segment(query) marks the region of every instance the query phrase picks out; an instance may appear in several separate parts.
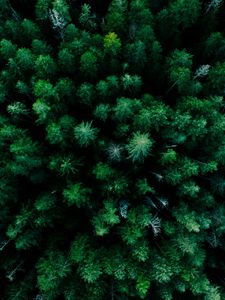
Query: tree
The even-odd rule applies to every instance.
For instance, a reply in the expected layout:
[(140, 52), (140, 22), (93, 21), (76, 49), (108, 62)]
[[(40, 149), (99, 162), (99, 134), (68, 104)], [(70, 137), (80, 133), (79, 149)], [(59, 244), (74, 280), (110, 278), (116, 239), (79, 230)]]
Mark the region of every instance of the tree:
[(127, 59), (131, 68), (134, 72), (138, 72), (142, 71), (144, 67), (146, 62), (147, 62), (146, 49), (145, 43), (139, 40), (139, 41), (127, 45), (126, 49), (127, 53)]
[(82, 73), (83, 74), (88, 77), (93, 78), (97, 76), (98, 68), (98, 63), (97, 65), (98, 59), (93, 51), (87, 51), (81, 56), (80, 63), (80, 69)]
[(51, 46), (46, 43), (45, 41), (37, 39), (33, 39), (32, 44), (32, 52), (36, 55), (46, 55), (50, 54), (52, 50)]
[(1, 46), (0, 50), (1, 58), (3, 58), (7, 60), (10, 58), (11, 58), (15, 57), (17, 48), (17, 46), (12, 44), (12, 42), (5, 39), (2, 39), (0, 43), (0, 48)]
[(51, 1), (49, 0), (45, 1), (47, 0), (38, 0), (36, 3), (35, 7), (35, 11), (36, 13), (37, 19), (42, 20), (46, 20), (48, 17), (48, 12), (50, 5)]
[(47, 100), (48, 101), (51, 99), (57, 99), (58, 97), (58, 96), (57, 92), (53, 86), (49, 81), (45, 81), (45, 80), (40, 79), (34, 83), (34, 95), (39, 99)]
[(84, 122), (84, 121), (82, 122), (74, 128), (74, 134), (76, 139), (78, 143), (81, 147), (85, 147), (87, 146), (95, 140), (97, 136), (98, 130), (97, 128), (92, 127), (92, 122)]
[(53, 10), (49, 10), (49, 17), (52, 23), (53, 29), (55, 29), (58, 33), (59, 35), (63, 40), (64, 36), (64, 29), (66, 25), (66, 21), (64, 19), (56, 9), (51, 9)]
[(213, 92), (217, 95), (222, 95), (224, 91), (224, 86), (225, 84), (224, 79), (225, 65), (224, 63), (218, 63), (210, 70), (208, 80), (210, 83), (211, 88)]
[(204, 54), (207, 59), (210, 57), (211, 58), (215, 58), (216, 60), (220, 60), (223, 56), (223, 50), (225, 47), (225, 40), (221, 32), (212, 32), (205, 42), (205, 49)]
[(106, 17), (106, 31), (110, 32), (114, 32), (116, 33), (123, 32), (125, 27), (126, 22), (126, 18), (125, 16), (127, 8), (127, 1), (125, 0), (119, 1), (121, 0), (113, 0), (110, 5), (107, 16)]
[(149, 155), (151, 147), (152, 147), (153, 143), (149, 137), (149, 135), (147, 134), (142, 134), (139, 132), (135, 133), (134, 133), (132, 138), (127, 146), (127, 149), (129, 154), (129, 158), (130, 158), (134, 161), (141, 161), (146, 157)]
[(53, 78), (55, 74), (57, 68), (55, 63), (51, 56), (49, 55), (39, 55), (37, 59), (36, 60), (35, 65), (35, 69), (38, 77), (44, 79)]
[(117, 104), (114, 108), (114, 118), (119, 121), (124, 121), (128, 119), (132, 119), (132, 118), (137, 110), (141, 108), (141, 103), (139, 100), (135, 99), (131, 99), (123, 97), (117, 99)]
[(69, 10), (69, 6), (65, 0), (54, 0), (53, 3), (53, 9), (59, 13), (66, 22), (70, 22), (71, 20), (71, 18)]
[(83, 27), (91, 30), (94, 29), (96, 29), (96, 20), (95, 22), (96, 17), (94, 13), (92, 16), (91, 11), (91, 7), (90, 5), (85, 3), (81, 7), (81, 11), (79, 19), (79, 21)]
[(167, 91), (166, 93), (170, 92), (175, 86), (177, 86), (180, 93), (187, 94), (185, 93), (191, 94), (191, 90), (193, 94), (197, 94), (201, 89), (201, 85), (197, 82), (193, 82), (192, 79), (191, 75), (192, 61), (192, 57), (186, 50), (178, 51), (180, 50), (175, 50), (171, 57), (167, 60), (170, 72), (170, 78), (173, 83)]
[(176, 28), (179, 26), (183, 29), (187, 28), (191, 26), (195, 23), (200, 14), (200, 4), (199, 0), (192, 0), (187, 3), (188, 2), (184, 2), (181, 0), (177, 0), (172, 2), (166, 7), (159, 12), (158, 17), (161, 20), (165, 18), (170, 24)]
[(140, 90), (142, 83), (141, 78), (137, 75), (133, 75), (125, 74), (125, 75), (121, 77), (121, 82), (124, 89), (130, 91), (130, 92), (135, 94), (136, 93)]
[(76, 70), (76, 63), (75, 58), (71, 51), (67, 48), (64, 48), (60, 50), (58, 54), (58, 61), (60, 68), (62, 72), (66, 72), (70, 74), (75, 72)]
[(109, 104), (105, 104), (101, 103), (103, 104), (99, 104), (96, 108), (94, 112), (94, 116), (98, 119), (99, 119), (105, 122), (108, 117), (109, 117), (111, 109), (110, 110), (110, 106)]
[(78, 183), (75, 184), (68, 187), (70, 188), (64, 190), (63, 193), (64, 196), (67, 201), (69, 206), (73, 205), (75, 204), (78, 208), (85, 205), (86, 204), (88, 204), (89, 200), (89, 195), (91, 191), (92, 190), (82, 187), (82, 184)]
[(38, 26), (32, 21), (28, 19), (24, 19), (21, 24), (22, 30), (23, 36), (24, 34), (24, 38), (27, 42), (27, 40), (34, 41), (32, 40), (36, 39), (40, 38), (40, 31)]
[(14, 174), (22, 174), (26, 176), (29, 176), (31, 170), (38, 168), (42, 165), (42, 160), (40, 156), (40, 151), (41, 149), (37, 143), (33, 142), (31, 138), (29, 137), (24, 137), (20, 138), (10, 145), (10, 153), (12, 154), (13, 158), (13, 159), (8, 165), (9, 170)]
[(71, 265), (70, 261), (64, 254), (60, 252), (56, 253), (52, 251), (48, 253), (46, 258), (44, 258), (40, 259), (37, 266), (37, 270), (39, 274), (38, 279), (38, 283), (42, 291), (49, 294), (48, 295), (48, 299), (51, 299), (60, 294), (60, 290), (58, 289), (59, 283), (63, 281), (63, 280), (71, 270)]
[(19, 48), (16, 54), (16, 58), (17, 66), (25, 71), (31, 71), (33, 69), (34, 65), (34, 57), (30, 49), (22, 48), (20, 50)]
[(211, 0), (208, 4), (206, 9), (206, 13), (210, 12), (210, 10), (216, 10), (222, 5), (222, 1), (220, 0)]
[(121, 44), (120, 40), (117, 35), (117, 34), (113, 32), (109, 32), (104, 38), (104, 46), (106, 53), (113, 54), (111, 55), (116, 55), (120, 49), (121, 48)]
[(77, 91), (77, 95), (80, 101), (80, 103), (82, 103), (86, 105), (92, 105), (95, 99), (95, 95), (94, 86), (92, 84), (88, 83), (84, 83), (80, 85)]

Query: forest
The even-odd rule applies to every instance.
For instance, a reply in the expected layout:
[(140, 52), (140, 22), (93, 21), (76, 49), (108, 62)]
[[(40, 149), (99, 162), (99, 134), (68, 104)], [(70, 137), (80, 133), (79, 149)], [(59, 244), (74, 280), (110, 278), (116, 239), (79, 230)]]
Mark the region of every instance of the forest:
[(225, 300), (225, 60), (225, 4), (222, 0), (0, 0), (0, 300)]

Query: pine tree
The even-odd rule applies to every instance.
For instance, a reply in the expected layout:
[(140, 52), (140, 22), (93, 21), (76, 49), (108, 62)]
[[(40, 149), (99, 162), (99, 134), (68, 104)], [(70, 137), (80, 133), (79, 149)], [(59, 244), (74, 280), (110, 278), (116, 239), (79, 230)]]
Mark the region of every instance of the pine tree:
[(128, 154), (129, 152), (129, 157), (134, 161), (141, 161), (146, 157), (149, 155), (151, 147), (152, 147), (153, 143), (149, 137), (149, 135), (147, 134), (142, 134), (139, 132), (135, 133), (134, 133), (132, 138), (127, 146)]
[(95, 140), (97, 135), (98, 129), (93, 127), (92, 126), (92, 122), (82, 122), (74, 128), (74, 134), (76, 139), (78, 143), (82, 148), (82, 146), (86, 147), (87, 146)]

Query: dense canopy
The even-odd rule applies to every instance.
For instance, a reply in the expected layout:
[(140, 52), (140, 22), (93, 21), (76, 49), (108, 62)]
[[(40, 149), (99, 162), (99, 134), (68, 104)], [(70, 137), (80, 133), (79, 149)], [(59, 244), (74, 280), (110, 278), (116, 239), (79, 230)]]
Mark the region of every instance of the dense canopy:
[(5, 300), (173, 300), (190, 299), (225, 300), (225, 107), (223, 98), (225, 93), (225, 7), (222, 0), (86, 0), (0, 0), (0, 232), (0, 299)]

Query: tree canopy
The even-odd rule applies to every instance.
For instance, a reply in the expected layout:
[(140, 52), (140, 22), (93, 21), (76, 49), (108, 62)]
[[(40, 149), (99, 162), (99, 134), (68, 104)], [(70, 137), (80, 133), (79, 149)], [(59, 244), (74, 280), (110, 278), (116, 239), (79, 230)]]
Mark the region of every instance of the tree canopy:
[(222, 0), (151, 0), (98, 0), (94, 1), (66, 0), (0, 0), (0, 185), (0, 299), (5, 300), (127, 300), (134, 299), (157, 300), (188, 299), (225, 300), (225, 204), (225, 116), (224, 105), (225, 83), (225, 5)]

